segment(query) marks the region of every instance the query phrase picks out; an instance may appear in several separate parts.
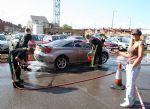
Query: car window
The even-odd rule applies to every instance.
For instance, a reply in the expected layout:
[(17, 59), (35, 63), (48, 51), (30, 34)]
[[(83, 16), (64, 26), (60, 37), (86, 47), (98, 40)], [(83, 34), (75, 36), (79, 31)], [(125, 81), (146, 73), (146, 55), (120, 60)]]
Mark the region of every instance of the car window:
[(66, 44), (62, 47), (74, 47), (74, 43), (72, 42)]
[(57, 47), (62, 47), (67, 44), (68, 44), (68, 41), (64, 40), (54, 40), (56, 41), (51, 41), (53, 42), (48, 43), (48, 46)]
[(5, 41), (6, 39), (4, 35), (0, 35), (0, 40)]
[(93, 47), (91, 45), (87, 43), (83, 43), (82, 46), (82, 48), (86, 48), (89, 49), (87, 48), (91, 49)]
[(131, 38), (128, 38), (122, 37), (122, 40), (120, 41), (124, 42), (129, 43), (130, 39)]
[(54, 41), (59, 39), (58, 36), (53, 36), (52, 39)]
[(37, 35), (32, 35), (32, 39), (35, 41), (42, 41), (43, 40), (43, 36)]
[(44, 36), (43, 40), (46, 41), (52, 41), (52, 37), (50, 36)]

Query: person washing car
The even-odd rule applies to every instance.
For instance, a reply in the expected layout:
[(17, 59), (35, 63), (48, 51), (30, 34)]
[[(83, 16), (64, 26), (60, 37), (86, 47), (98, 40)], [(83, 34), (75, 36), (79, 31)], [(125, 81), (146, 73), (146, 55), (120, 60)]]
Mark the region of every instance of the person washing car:
[(33, 54), (33, 49), (31, 48), (17, 48), (17, 49), (10, 51), (9, 55), (8, 60), (10, 66), (11, 74), (13, 82), (13, 84), (14, 88), (18, 87), (22, 88), (25, 87), (21, 84), (24, 82), (22, 78), (21, 80), (21, 65), (25, 65), (26, 67), (27, 63), (27, 62), (24, 61), (24, 53), (29, 54), (27, 53), (32, 52)]
[[(28, 48), (28, 43), (29, 41), (34, 42), (32, 39), (31, 31), (28, 27), (26, 30), (26, 33), (22, 39), (20, 40), (19, 45), (20, 48), (24, 48), (24, 47)], [(24, 61), (27, 62), (28, 58), (28, 56), (25, 52), (23, 53), (24, 57)], [(29, 71), (32, 70), (27, 67), (27, 66), (25, 67), (24, 68), (25, 71)]]
[(92, 43), (92, 46), (91, 53), (93, 57), (92, 58), (91, 65), (90, 66), (91, 68), (95, 68), (96, 66), (96, 61), (98, 58), (98, 63), (99, 65), (102, 64), (102, 51), (103, 45), (105, 40), (103, 39), (99, 39), (90, 35), (87, 35), (86, 37), (88, 40), (91, 45)]

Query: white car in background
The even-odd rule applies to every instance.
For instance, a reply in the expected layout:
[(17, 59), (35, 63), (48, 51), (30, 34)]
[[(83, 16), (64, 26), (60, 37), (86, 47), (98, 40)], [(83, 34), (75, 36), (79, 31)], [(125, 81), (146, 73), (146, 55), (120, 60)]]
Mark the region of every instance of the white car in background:
[(12, 46), (14, 46), (18, 43), (16, 42), (19, 42), (23, 36), (23, 34), (18, 34), (20, 33), (12, 35)]
[(9, 53), (9, 45), (7, 40), (6, 39), (5, 35), (1, 34), (0, 35), (0, 54), (5, 54)]
[(150, 36), (147, 36), (145, 39), (145, 43), (148, 45), (150, 45)]
[(130, 38), (125, 36), (119, 36), (117, 37), (111, 37), (106, 40), (110, 40), (108, 41), (112, 42), (118, 45), (119, 46), (119, 50), (127, 50), (129, 46)]

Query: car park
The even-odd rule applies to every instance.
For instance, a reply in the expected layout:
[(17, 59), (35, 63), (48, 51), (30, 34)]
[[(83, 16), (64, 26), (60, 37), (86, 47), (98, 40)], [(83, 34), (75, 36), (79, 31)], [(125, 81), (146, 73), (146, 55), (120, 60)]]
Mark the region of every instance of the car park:
[(9, 45), (7, 40), (6, 39), (5, 35), (4, 34), (0, 34), (0, 54), (8, 54), (9, 52)]
[[(88, 60), (87, 56), (89, 52), (91, 49), (91, 45), (87, 43), (80, 43), (82, 42), (81, 40), (73, 39), (61, 39), (63, 40), (58, 40), (45, 44), (37, 45), (35, 50), (34, 55), (35, 59), (44, 63), (49, 64), (54, 64), (55, 68), (60, 69), (64, 69), (69, 65), (67, 64), (76, 63), (81, 63), (88, 62)], [(102, 55), (102, 63), (103, 65), (107, 61), (109, 57), (109, 53), (108, 53), (107, 49), (103, 48)]]

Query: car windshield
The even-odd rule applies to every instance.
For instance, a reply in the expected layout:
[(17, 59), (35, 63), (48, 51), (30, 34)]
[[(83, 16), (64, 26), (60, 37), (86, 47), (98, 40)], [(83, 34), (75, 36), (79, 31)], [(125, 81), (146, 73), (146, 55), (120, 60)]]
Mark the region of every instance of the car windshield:
[(32, 35), (32, 39), (35, 41), (42, 41), (43, 40), (43, 36), (37, 35)]
[(2, 41), (6, 41), (6, 39), (4, 35), (0, 35), (0, 40)]
[(129, 43), (130, 39), (130, 38), (123, 37), (121, 38), (120, 39), (121, 42)]
[(19, 35), (15, 35), (15, 39), (20, 39), (22, 37)]
[(55, 40), (55, 41), (48, 43), (48, 46), (56, 47), (60, 47), (68, 43), (68, 41), (64, 40)]

